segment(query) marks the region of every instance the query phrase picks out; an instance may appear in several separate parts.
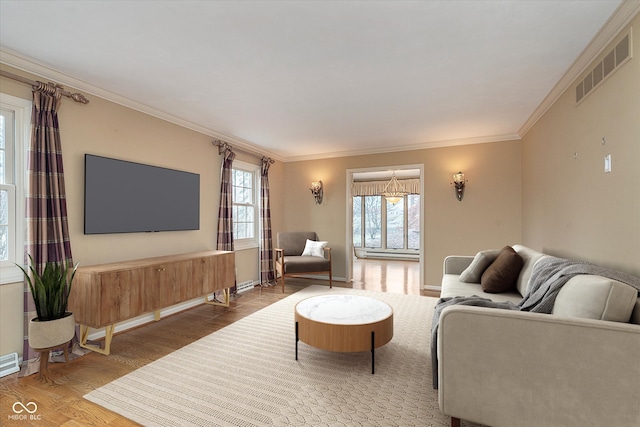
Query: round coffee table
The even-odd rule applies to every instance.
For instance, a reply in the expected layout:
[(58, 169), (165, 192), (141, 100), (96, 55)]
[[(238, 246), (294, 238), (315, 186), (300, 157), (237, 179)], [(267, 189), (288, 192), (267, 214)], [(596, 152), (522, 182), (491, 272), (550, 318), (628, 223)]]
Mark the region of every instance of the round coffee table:
[(307, 298), (297, 303), (295, 307), (295, 322), (296, 338), (295, 357), (298, 361), (298, 340), (314, 347), (325, 350), (339, 352), (358, 352), (370, 350), (372, 357), (372, 375), (375, 371), (375, 348), (379, 348), (389, 342), (393, 336), (393, 309), (386, 303), (373, 298), (355, 295), (342, 295), (332, 294)]

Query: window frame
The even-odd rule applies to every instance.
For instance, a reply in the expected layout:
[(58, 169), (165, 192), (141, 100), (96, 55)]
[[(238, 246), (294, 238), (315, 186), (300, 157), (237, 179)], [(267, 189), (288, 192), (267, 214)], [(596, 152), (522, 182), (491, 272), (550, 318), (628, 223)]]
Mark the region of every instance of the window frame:
[[(235, 170), (251, 173), (252, 177), (253, 191), (253, 203), (249, 204), (245, 203), (236, 203), (232, 193), (232, 206), (252, 206), (254, 211), (253, 226), (253, 238), (237, 239), (234, 234), (234, 250), (242, 250), (260, 247), (259, 246), (259, 222), (260, 200), (260, 174), (261, 166), (241, 161), (235, 160), (234, 159), (232, 167), (232, 188), (233, 186), (233, 178)], [(235, 218), (232, 219), (235, 223)]]
[(31, 131), (31, 117), (32, 101), (16, 97), (0, 92), (0, 107), (5, 110), (13, 111), (14, 117), (14, 123), (13, 160), (12, 164), (13, 172), (13, 182), (1, 184), (2, 189), (6, 189), (10, 192), (9, 209), (9, 232), (10, 236), (9, 251), (9, 259), (5, 261), (0, 261), (0, 285), (22, 282), (24, 278), (22, 271), (15, 264), (24, 265), (24, 247), (26, 236), (25, 208), (27, 175), (27, 152)]
[[(409, 206), (408, 195), (405, 195), (402, 201), (397, 203), (403, 203), (403, 248), (389, 248), (387, 245), (387, 213), (388, 203), (383, 196), (352, 196), (352, 199), (360, 198), (361, 211), (360, 224), (361, 222), (360, 233), (360, 237), (361, 243), (359, 247), (354, 245), (354, 249), (368, 250), (372, 250), (393, 253), (419, 253), (421, 249), (409, 248)], [(365, 208), (365, 197), (380, 197), (380, 246), (367, 246), (366, 236), (367, 212)], [(352, 237), (352, 243), (356, 240)]]

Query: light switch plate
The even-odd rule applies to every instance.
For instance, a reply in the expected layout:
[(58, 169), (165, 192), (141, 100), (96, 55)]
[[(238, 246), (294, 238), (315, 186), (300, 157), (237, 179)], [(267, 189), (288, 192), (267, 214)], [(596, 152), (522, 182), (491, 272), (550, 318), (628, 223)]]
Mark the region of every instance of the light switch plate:
[(612, 168), (612, 162), (611, 155), (609, 154), (605, 156), (604, 161), (604, 172), (606, 173), (610, 173)]

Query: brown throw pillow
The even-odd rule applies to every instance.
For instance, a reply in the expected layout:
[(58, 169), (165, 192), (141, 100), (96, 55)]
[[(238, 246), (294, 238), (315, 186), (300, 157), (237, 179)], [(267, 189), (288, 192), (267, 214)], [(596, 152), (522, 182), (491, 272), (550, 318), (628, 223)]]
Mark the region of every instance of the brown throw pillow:
[(518, 277), (523, 265), (523, 259), (509, 246), (505, 246), (500, 252), (495, 260), (483, 273), (481, 279), (481, 285), (484, 292), (491, 293), (499, 293), (511, 291), (516, 288), (516, 284)]

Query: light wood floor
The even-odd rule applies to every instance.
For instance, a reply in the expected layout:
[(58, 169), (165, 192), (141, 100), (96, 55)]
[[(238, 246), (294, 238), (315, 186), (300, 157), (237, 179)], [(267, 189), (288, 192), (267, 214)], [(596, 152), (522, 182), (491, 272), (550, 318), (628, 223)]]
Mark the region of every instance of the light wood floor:
[[(136, 423), (83, 399), (83, 395), (122, 376), (294, 293), (310, 284), (326, 284), (326, 281), (318, 281), (287, 278), (284, 294), (279, 287), (259, 288), (243, 293), (231, 303), (229, 308), (201, 305), (143, 326), (115, 335), (109, 356), (91, 353), (66, 363), (54, 363), (49, 366), (49, 378), (38, 381), (38, 375), (20, 378), (15, 374), (0, 379), (0, 426), (88, 426), (99, 425), (122, 426), (136, 426)], [(418, 263), (410, 261), (357, 261), (358, 281), (352, 285), (334, 281), (334, 286), (418, 295), (437, 296), (419, 289)], [(7, 417), (14, 414), (12, 407), (15, 402), (27, 403), (32, 402), (37, 404), (36, 420), (30, 421), (12, 420)]]

